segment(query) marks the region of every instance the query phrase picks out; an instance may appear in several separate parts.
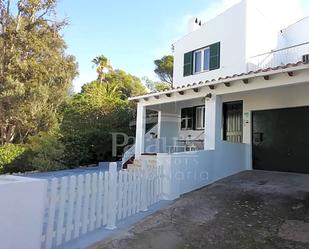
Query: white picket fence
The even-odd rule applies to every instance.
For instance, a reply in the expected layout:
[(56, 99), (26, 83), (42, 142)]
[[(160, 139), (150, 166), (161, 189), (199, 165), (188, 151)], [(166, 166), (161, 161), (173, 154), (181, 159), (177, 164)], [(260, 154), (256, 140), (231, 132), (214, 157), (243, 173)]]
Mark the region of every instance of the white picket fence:
[(108, 229), (115, 229), (117, 222), (141, 211), (146, 211), (149, 207), (162, 199), (163, 191), (163, 169), (161, 166), (151, 167), (144, 164), (143, 167), (126, 170), (117, 171), (117, 167), (116, 163), (111, 163), (108, 172), (103, 172), (76, 176), (57, 178), (51, 180), (48, 186), (45, 215), (42, 238), (42, 248), (47, 249), (56, 248), (70, 241), (97, 229), (105, 227)]

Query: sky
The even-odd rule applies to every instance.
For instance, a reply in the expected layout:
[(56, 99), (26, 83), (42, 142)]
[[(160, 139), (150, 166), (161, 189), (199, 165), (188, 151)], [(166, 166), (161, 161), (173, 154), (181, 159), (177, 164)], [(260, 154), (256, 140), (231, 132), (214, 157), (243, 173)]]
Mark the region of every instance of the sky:
[[(241, 0), (158, 0), (154, 1), (136, 0), (114, 0), (110, 1), (104, 0), (59, 0), (57, 16), (61, 18), (68, 18), (69, 26), (62, 32), (68, 47), (67, 53), (74, 55), (79, 65), (79, 75), (74, 82), (74, 89), (77, 93), (83, 84), (96, 79), (96, 70), (91, 62), (93, 58), (102, 54), (109, 58), (114, 69), (122, 69), (131, 74), (140, 77), (146, 76), (154, 80), (158, 80), (153, 72), (154, 68), (153, 61), (167, 54), (171, 54), (171, 45), (187, 32), (187, 22), (193, 17), (198, 17), (205, 22)], [(282, 28), (304, 17), (309, 15), (309, 0), (247, 0), (255, 1), (261, 11), (273, 16), (278, 20), (277, 26)]]

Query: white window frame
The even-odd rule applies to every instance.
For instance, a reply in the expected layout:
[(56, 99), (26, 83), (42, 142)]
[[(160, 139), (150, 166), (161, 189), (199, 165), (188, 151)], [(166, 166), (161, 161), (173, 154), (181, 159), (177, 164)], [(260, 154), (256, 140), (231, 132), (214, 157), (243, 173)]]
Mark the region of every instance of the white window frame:
[[(195, 124), (196, 122), (196, 127), (194, 127), (198, 130), (202, 130), (205, 129), (205, 121), (204, 123), (205, 117), (205, 106), (200, 106), (196, 107), (196, 115), (195, 119), (196, 117)], [(201, 115), (200, 119), (201, 123), (198, 124), (198, 113), (202, 114)], [(197, 111), (200, 110), (201, 110), (201, 112)]]
[(181, 124), (184, 120), (185, 122), (185, 127), (182, 128), (182, 130), (190, 130), (193, 128), (189, 127), (189, 120), (193, 119), (191, 118), (186, 117), (181, 119)]
[[(206, 70), (204, 70), (204, 58), (206, 49), (208, 52), (210, 49), (210, 47), (205, 47), (207, 48), (200, 49), (193, 52), (193, 73), (195, 74), (199, 74), (201, 73), (210, 71), (209, 68)], [(197, 52), (201, 52), (201, 70), (198, 72), (196, 72), (196, 53), (199, 53)], [(210, 55), (209, 57), (209, 65), (210, 63)]]
[[(185, 126), (180, 128), (182, 129), (180, 130), (194, 130), (193, 123), (194, 125), (194, 121), (193, 119), (194, 115), (193, 112), (191, 117), (186, 117), (182, 118), (181, 116), (181, 125), (184, 120)], [(181, 115), (182, 117), (182, 113), (183, 109), (186, 109), (191, 107), (187, 107), (185, 108), (181, 108)], [(191, 120), (191, 127), (189, 127), (189, 120)]]

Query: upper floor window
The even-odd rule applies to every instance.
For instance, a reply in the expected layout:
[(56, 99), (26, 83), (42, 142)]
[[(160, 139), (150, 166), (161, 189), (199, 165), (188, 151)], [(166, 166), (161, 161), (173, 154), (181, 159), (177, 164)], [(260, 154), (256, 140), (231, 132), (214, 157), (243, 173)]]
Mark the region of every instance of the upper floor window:
[(199, 73), (205, 71), (209, 71), (210, 59), (210, 51), (209, 47), (208, 47), (201, 50), (195, 51), (194, 54), (194, 73)]
[(208, 71), (215, 70), (220, 68), (220, 42), (213, 44), (204, 48), (189, 52), (184, 55), (184, 62), (183, 73), (184, 77), (195, 74)]

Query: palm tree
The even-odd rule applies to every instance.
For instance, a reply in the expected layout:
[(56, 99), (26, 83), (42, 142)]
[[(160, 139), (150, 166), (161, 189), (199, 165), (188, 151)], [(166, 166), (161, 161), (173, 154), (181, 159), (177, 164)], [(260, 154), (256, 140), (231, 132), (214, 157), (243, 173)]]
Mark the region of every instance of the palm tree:
[(106, 74), (110, 72), (109, 71), (113, 70), (108, 59), (108, 58), (103, 55), (102, 55), (93, 59), (92, 62), (95, 64), (97, 73), (98, 75), (98, 81), (102, 83), (103, 82), (104, 82), (106, 78)]

